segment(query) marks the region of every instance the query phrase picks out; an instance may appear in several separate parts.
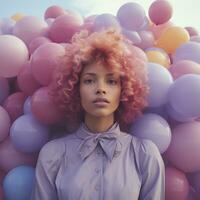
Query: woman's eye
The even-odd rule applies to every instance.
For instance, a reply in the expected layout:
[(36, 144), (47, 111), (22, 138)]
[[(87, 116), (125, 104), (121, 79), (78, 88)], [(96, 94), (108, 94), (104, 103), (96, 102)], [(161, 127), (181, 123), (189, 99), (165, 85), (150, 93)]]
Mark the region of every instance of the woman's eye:
[(93, 80), (91, 79), (87, 79), (83, 81), (85, 82), (83, 83), (89, 84), (93, 82)]
[(109, 80), (109, 82), (108, 80), (109, 84), (116, 85), (117, 83), (117, 81), (115, 80)]

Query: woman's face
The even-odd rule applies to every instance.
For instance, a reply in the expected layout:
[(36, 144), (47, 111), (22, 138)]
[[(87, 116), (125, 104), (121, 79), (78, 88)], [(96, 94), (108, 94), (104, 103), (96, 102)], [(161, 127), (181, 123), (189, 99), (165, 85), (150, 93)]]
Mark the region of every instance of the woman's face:
[(113, 118), (114, 113), (118, 107), (120, 101), (121, 87), (120, 74), (116, 72), (114, 72), (106, 68), (103, 63), (99, 62), (95, 63), (85, 66), (81, 74), (80, 81), (80, 90), (81, 104), (83, 108), (85, 111), (85, 115), (89, 115), (95, 117), (105, 117), (112, 116)]

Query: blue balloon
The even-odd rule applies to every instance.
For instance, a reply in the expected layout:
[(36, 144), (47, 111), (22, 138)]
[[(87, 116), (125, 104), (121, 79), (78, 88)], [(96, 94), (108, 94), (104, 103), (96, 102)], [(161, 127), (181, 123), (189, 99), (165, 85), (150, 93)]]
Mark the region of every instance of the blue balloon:
[(195, 118), (200, 117), (200, 75), (192, 74), (187, 74), (182, 76), (175, 80), (175, 81), (172, 85), (169, 91), (168, 97), (170, 106), (178, 113), (181, 113), (184, 117), (189, 118)]
[(148, 83), (150, 91), (149, 90), (148, 101), (148, 106), (151, 107), (160, 107), (167, 103), (167, 96), (169, 89), (173, 82), (173, 80), (172, 76), (168, 70), (164, 67), (159, 64), (153, 63), (148, 63), (148, 69), (147, 67), (148, 73)]
[(31, 198), (31, 194), (33, 187), (35, 183), (35, 169), (32, 167), (23, 165), (15, 168), (8, 172), (3, 181), (3, 188), (5, 200), (30, 200)]
[(130, 133), (135, 136), (140, 138), (147, 139), (148, 139), (154, 142), (157, 146), (160, 152), (161, 153), (165, 152), (167, 149), (171, 141), (171, 131), (170, 127), (168, 123), (165, 119), (160, 116), (156, 114), (150, 113), (146, 114), (145, 114), (135, 120), (132, 125), (130, 129)]
[(18, 150), (23, 152), (26, 153), (30, 153), (37, 152), (41, 149), (43, 145), (49, 141), (49, 127), (45, 125), (40, 123), (34, 116), (30, 114), (26, 114), (26, 115), (21, 116), (15, 120), (10, 129), (10, 137), (13, 144)]

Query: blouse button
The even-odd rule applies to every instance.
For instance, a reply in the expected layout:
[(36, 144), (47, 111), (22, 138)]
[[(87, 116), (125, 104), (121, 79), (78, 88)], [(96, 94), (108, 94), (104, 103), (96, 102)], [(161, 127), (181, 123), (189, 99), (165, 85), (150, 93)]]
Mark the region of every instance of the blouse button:
[(97, 173), (101, 172), (100, 171), (100, 169), (96, 168), (95, 171)]
[(98, 191), (100, 187), (98, 186), (100, 185), (96, 185), (95, 188), (97, 191)]

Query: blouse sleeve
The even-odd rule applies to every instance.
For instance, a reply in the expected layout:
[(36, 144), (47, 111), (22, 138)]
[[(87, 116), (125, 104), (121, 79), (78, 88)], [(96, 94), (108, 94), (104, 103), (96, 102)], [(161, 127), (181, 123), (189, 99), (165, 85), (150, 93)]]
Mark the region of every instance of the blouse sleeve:
[(54, 141), (50, 141), (42, 147), (41, 151), (40, 151), (36, 167), (36, 173), (35, 171), (36, 180), (35, 185), (32, 192), (32, 196), (31, 200), (56, 200), (58, 199), (57, 194), (55, 183), (56, 176), (58, 171), (60, 162), (62, 158), (62, 152), (60, 143)]
[(164, 200), (165, 198), (165, 169), (163, 160), (157, 147), (152, 141), (148, 140), (143, 140), (140, 147), (139, 154), (140, 165), (142, 176), (142, 184), (139, 199), (142, 200)]

